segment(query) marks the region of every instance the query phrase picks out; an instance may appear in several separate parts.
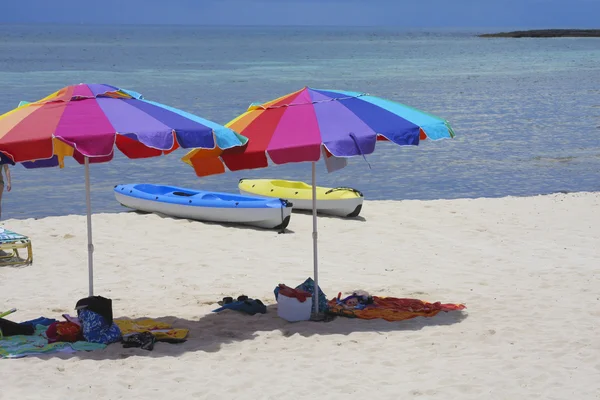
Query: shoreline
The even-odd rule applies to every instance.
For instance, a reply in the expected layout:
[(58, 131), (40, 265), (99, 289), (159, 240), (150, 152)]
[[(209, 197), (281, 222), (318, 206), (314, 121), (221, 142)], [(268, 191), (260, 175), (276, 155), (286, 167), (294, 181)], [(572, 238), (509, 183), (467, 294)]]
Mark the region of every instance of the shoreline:
[[(600, 194), (600, 189), (597, 191), (560, 191), (551, 193), (531, 195), (511, 195), (492, 197), (473, 197), (428, 199), (414, 199), (392, 200), (364, 200), (364, 204), (379, 203), (392, 203), (421, 202), (446, 202), (472, 200), (482, 200), (513, 199), (533, 198), (566, 195), (575, 195)], [(86, 216), (85, 212), (80, 214), (48, 215), (49, 216), (38, 217), (16, 218), (14, 217), (1, 220), (0, 225), (4, 225), (6, 222), (15, 221), (40, 220), (48, 218), (57, 218), (75, 216)], [(112, 212), (95, 212), (92, 205), (92, 216), (136, 213), (137, 211), (123, 207), (121, 210)], [(337, 218), (331, 216), (318, 214), (319, 217), (328, 218)], [(299, 212), (295, 211), (292, 215), (305, 214), (303, 211)], [(180, 219), (175, 217), (165, 216), (167, 218)], [(209, 224), (217, 224), (219, 223), (205, 222)], [(203, 223), (203, 221), (194, 221), (193, 222)], [(145, 215), (143, 212), (138, 215)], [(344, 220), (342, 217), (338, 219)], [(346, 220), (352, 220), (351, 218)]]

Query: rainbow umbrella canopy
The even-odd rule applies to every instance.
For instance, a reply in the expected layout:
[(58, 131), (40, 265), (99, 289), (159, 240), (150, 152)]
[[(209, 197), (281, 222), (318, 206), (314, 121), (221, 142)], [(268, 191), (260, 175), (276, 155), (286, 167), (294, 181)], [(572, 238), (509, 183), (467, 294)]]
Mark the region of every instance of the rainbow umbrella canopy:
[(106, 162), (113, 158), (115, 146), (129, 158), (147, 158), (169, 153), (178, 148), (200, 148), (220, 152), (245, 145), (248, 140), (230, 129), (187, 112), (145, 99), (139, 93), (105, 84), (79, 84), (66, 87), (40, 100), (31, 103), (23, 102), (15, 109), (0, 116), (0, 154), (4, 162), (20, 163), (29, 168), (59, 166), (64, 167), (64, 157), (70, 156), (85, 166), (88, 242), (89, 294), (93, 296), (93, 254), (89, 173), (89, 163)]
[[(226, 167), (233, 171), (268, 167), (270, 158), (274, 164), (298, 162), (312, 162), (314, 281), (318, 284), (316, 189), (315, 162), (324, 156), (329, 171), (339, 169), (345, 165), (346, 158), (359, 155), (364, 156), (374, 152), (377, 141), (389, 141), (399, 145), (418, 145), (421, 140), (435, 140), (454, 137), (454, 132), (447, 121), (411, 107), (364, 93), (334, 90), (325, 90), (306, 87), (300, 90), (261, 104), (252, 104), (245, 112), (225, 125), (250, 139), (243, 152), (192, 150), (182, 160), (194, 168), (198, 177), (224, 172)], [(316, 313), (318, 309), (318, 302), (314, 302)]]

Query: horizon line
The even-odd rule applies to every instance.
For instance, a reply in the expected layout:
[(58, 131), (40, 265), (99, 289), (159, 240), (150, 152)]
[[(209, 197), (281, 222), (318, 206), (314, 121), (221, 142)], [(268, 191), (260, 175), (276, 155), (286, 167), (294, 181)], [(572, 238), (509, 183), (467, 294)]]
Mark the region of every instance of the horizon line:
[(324, 25), (318, 24), (268, 24), (252, 25), (238, 24), (182, 23), (175, 24), (173, 23), (148, 22), (130, 23), (82, 22), (6, 22), (0, 21), (0, 27), (5, 26), (86, 26), (103, 26), (107, 27), (126, 26), (141, 26), (145, 27), (152, 26), (177, 27), (195, 27), (218, 28), (389, 28), (407, 30), (434, 30), (453, 29), (476, 30), (495, 30), (499, 29), (530, 30), (571, 29), (575, 30), (590, 29), (600, 29), (600, 27), (564, 27), (548, 26), (544, 27), (536, 26), (457, 26), (435, 26), (411, 27), (395, 25), (361, 25), (353, 24), (349, 25), (337, 24)]

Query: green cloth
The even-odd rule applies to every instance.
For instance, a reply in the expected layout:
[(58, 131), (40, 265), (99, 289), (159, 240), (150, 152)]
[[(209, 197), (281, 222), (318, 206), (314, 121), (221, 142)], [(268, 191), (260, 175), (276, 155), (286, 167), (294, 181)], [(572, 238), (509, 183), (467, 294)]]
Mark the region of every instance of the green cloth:
[(36, 354), (46, 354), (58, 352), (65, 352), (70, 353), (78, 351), (90, 351), (104, 349), (107, 345), (80, 341), (72, 343), (62, 342), (48, 343), (45, 333), (48, 327), (43, 325), (37, 325), (33, 335), (18, 335), (0, 338), (0, 358), (18, 358)]

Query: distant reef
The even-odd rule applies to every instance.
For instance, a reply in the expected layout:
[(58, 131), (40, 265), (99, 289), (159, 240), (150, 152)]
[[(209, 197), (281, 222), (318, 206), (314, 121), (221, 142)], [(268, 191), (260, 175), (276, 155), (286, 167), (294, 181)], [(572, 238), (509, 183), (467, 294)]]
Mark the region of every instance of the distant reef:
[(541, 38), (564, 37), (600, 37), (600, 29), (546, 29), (544, 30), (536, 30), (518, 31), (482, 34), (478, 35), (478, 37), (489, 38)]

